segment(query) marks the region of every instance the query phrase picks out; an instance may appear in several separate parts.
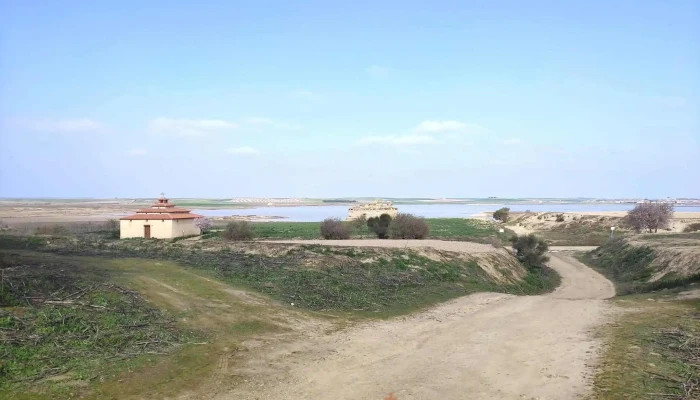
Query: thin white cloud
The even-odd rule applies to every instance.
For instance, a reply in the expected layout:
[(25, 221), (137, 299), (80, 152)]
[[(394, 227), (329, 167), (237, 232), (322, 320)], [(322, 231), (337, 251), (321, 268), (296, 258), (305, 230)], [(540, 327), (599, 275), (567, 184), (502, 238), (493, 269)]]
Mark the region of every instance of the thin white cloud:
[(522, 144), (522, 140), (518, 138), (510, 138), (502, 141), (503, 144), (506, 145), (514, 146)]
[(478, 132), (484, 129), (480, 126), (475, 124), (470, 124), (459, 121), (451, 120), (425, 120), (418, 125), (414, 130), (417, 132), (427, 132), (431, 133), (465, 131)]
[(217, 132), (239, 128), (237, 124), (229, 121), (212, 119), (203, 119), (199, 120), (187, 119), (175, 119), (160, 117), (149, 121), (148, 126), (149, 130), (156, 133), (173, 134), (180, 136), (205, 136)]
[(437, 143), (435, 139), (431, 136), (425, 135), (406, 135), (402, 136), (394, 135), (389, 135), (387, 136), (369, 136), (361, 138), (355, 144), (363, 146), (370, 145), (377, 145), (406, 146), (433, 144)]
[(147, 151), (145, 149), (139, 148), (135, 148), (130, 150), (126, 153), (130, 156), (143, 156), (147, 155)]
[(660, 96), (655, 99), (657, 103), (663, 107), (675, 109), (676, 108), (682, 108), (687, 105), (687, 101), (684, 97), (678, 96)]
[(388, 76), (390, 72), (389, 68), (383, 66), (374, 65), (367, 68), (366, 71), (372, 79), (379, 79), (384, 78)]
[(102, 133), (108, 131), (109, 127), (103, 123), (89, 118), (77, 118), (75, 119), (19, 119), (10, 121), (10, 125), (20, 129), (24, 129), (38, 132), (61, 133)]
[(296, 99), (311, 100), (316, 100), (321, 98), (321, 95), (317, 93), (307, 90), (299, 90), (293, 93), (292, 92), (291, 97)]
[(259, 155), (260, 151), (254, 148), (246, 146), (241, 146), (243, 147), (238, 147), (230, 148), (226, 149), (226, 152), (231, 154), (238, 155)]
[(300, 126), (288, 123), (267, 118), (259, 117), (251, 117), (243, 120), (243, 123), (248, 125), (265, 127), (283, 130), (295, 130), (300, 129)]

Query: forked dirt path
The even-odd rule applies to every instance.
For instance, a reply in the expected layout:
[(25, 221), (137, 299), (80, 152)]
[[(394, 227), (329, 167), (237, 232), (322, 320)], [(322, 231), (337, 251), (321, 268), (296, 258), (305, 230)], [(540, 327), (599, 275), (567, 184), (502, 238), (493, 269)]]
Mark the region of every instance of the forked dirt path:
[(589, 390), (590, 376), (600, 344), (591, 333), (592, 329), (604, 322), (610, 310), (604, 299), (614, 296), (614, 287), (608, 280), (569, 256), (558, 252), (552, 255), (550, 265), (561, 274), (563, 281), (560, 288), (548, 295), (524, 297), (492, 293), (482, 293), (460, 298), (412, 316), (368, 323), (271, 352), (260, 351), (244, 371), (250, 378), (231, 392), (216, 397), (222, 399), (295, 400), (348, 399), (367, 400), (384, 399), (391, 391), (398, 400), (421, 399), (555, 399), (570, 400), (585, 396)]

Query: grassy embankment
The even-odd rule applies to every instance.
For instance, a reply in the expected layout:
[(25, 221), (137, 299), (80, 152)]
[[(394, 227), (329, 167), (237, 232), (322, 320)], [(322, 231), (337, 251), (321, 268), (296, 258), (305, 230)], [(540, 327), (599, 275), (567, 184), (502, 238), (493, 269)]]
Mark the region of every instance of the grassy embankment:
[[(671, 273), (665, 275), (659, 280), (652, 282), (647, 282), (657, 270), (650, 267), (657, 256), (655, 249), (649, 246), (631, 244), (624, 239), (615, 239), (607, 242), (596, 250), (586, 253), (581, 259), (615, 283), (618, 295), (637, 293), (642, 293), (682, 286), (693, 283), (700, 282), (700, 273), (681, 277)], [(676, 239), (700, 239), (700, 234), (682, 234), (645, 235), (643, 240), (650, 241)], [(700, 241), (694, 241), (690, 244), (700, 245)]]
[[(624, 312), (614, 323), (604, 328), (602, 332), (607, 346), (601, 360), (601, 364), (594, 385), (596, 399), (700, 399), (700, 299), (684, 296), (684, 291), (697, 290), (696, 282), (700, 281), (697, 275), (683, 277), (667, 276), (657, 282), (647, 282), (655, 271), (650, 266), (656, 257), (655, 250), (648, 246), (634, 246), (623, 240), (614, 240), (579, 258), (615, 282), (619, 297), (612, 301)], [(646, 240), (668, 240), (668, 235), (649, 236)], [(680, 239), (694, 239), (688, 235), (672, 235)]]
[[(471, 219), (448, 218), (425, 219), (430, 229), (429, 239), (460, 240), (483, 242), (490, 237), (499, 236), (497, 226), (493, 223), (486, 221)], [(250, 224), (255, 239), (320, 239), (319, 222), (259, 222)], [(374, 235), (365, 227), (361, 230), (355, 231), (355, 236), (368, 238)], [(220, 232), (213, 232), (204, 236), (207, 238), (220, 237)]]
[(283, 328), (269, 322), (270, 312), (267, 307), (252, 305), (229, 293), (229, 287), (168, 262), (133, 259), (116, 259), (64, 256), (21, 251), (3, 251), (0, 255), (2, 271), (2, 303), (0, 309), (0, 398), (19, 399), (90, 398), (120, 398), (139, 395), (145, 398), (164, 398), (206, 382), (226, 348), (235, 349), (240, 342), (259, 333), (276, 331)]
[[(522, 281), (515, 280), (507, 267), (499, 268), (510, 281), (498, 281), (481, 269), (476, 260), (447, 253), (428, 255), (406, 250), (310, 246), (262, 245), (274, 255), (226, 246), (217, 241), (188, 243), (151, 240), (99, 241), (68, 237), (0, 237), (3, 260), (3, 293), (15, 293), (4, 298), (0, 313), (0, 353), (3, 361), (0, 378), (0, 394), (10, 398), (46, 398), (67, 397), (72, 393), (97, 399), (133, 395), (159, 398), (197, 387), (212, 376), (214, 366), (221, 357), (231, 358), (230, 350), (247, 337), (288, 329), (288, 316), (292, 307), (333, 315), (335, 321), (372, 317), (387, 317), (406, 313), (455, 297), (479, 291), (493, 291), (526, 294), (551, 290), (559, 284), (557, 274), (528, 272)], [(281, 303), (270, 302), (266, 297), (250, 302), (250, 294), (241, 297), (235, 287), (266, 294)]]

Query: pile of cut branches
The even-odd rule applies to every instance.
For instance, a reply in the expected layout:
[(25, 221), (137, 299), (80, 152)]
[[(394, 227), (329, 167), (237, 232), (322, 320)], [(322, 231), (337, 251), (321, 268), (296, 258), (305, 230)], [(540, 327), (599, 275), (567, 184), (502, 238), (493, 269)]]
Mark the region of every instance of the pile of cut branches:
[(112, 360), (126, 359), (145, 354), (161, 354), (188, 340), (191, 335), (177, 328), (172, 320), (146, 303), (138, 293), (110, 282), (108, 274), (97, 267), (62, 261), (49, 257), (1, 254), (0, 262), (0, 390), (3, 386), (34, 382), (50, 376), (68, 374), (74, 379), (89, 380), (100, 377)]
[[(672, 393), (657, 393), (657, 395), (680, 400), (695, 399), (700, 399), (700, 335), (696, 332), (678, 327), (658, 330), (654, 332), (655, 337), (652, 341), (665, 352), (667, 357), (672, 358), (678, 362), (677, 374), (660, 374), (656, 372), (646, 371), (653, 379), (663, 381), (671, 389), (680, 390), (682, 394), (677, 395)], [(687, 318), (700, 319), (700, 314), (696, 313), (684, 316)]]

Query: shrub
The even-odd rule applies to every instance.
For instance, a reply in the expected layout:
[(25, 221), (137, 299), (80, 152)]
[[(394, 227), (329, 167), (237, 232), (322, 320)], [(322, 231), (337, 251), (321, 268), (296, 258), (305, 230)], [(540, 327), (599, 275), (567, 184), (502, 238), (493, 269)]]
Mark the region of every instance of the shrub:
[(320, 231), (321, 235), (324, 239), (333, 240), (340, 240), (349, 239), (351, 231), (349, 226), (341, 221), (337, 218), (328, 218), (321, 222), (320, 227)]
[(429, 232), (429, 228), (424, 218), (415, 216), (415, 215), (404, 213), (400, 213), (390, 222), (389, 229), (389, 234), (392, 239), (422, 239), (426, 238)]
[(689, 233), (687, 232), (693, 232), (700, 231), (700, 223), (691, 223), (684, 228), (683, 232)]
[(497, 210), (493, 213), (493, 218), (498, 221), (503, 222), (507, 222), (509, 218), (509, 213), (510, 209), (506, 207), (504, 207)]
[(108, 233), (111, 238), (119, 238), (120, 236), (120, 225), (118, 220), (114, 219), (109, 219), (105, 224), (105, 229)]
[(565, 218), (563, 214), (558, 214), (556, 217), (556, 222), (564, 222), (565, 220)]
[(392, 220), (391, 216), (387, 214), (383, 214), (378, 217), (372, 217), (367, 220), (367, 225), (370, 231), (376, 234), (379, 239), (384, 239), (388, 238), (389, 226)]
[(367, 219), (365, 215), (364, 214), (359, 217), (351, 221), (351, 224), (354, 230), (362, 237), (364, 231), (367, 226)]
[(40, 226), (36, 228), (35, 234), (38, 235), (65, 236), (69, 236), (71, 232), (67, 227), (59, 225), (49, 225), (45, 226)]
[(225, 228), (222, 234), (223, 238), (234, 241), (242, 241), (249, 240), (253, 238), (252, 232), (250, 228), (250, 224), (246, 221), (234, 221), (228, 223)]
[(516, 252), (516, 256), (519, 260), (522, 263), (528, 267), (533, 268), (542, 267), (550, 258), (546, 255), (548, 248), (547, 243), (533, 234), (519, 236), (515, 234), (510, 240)]

